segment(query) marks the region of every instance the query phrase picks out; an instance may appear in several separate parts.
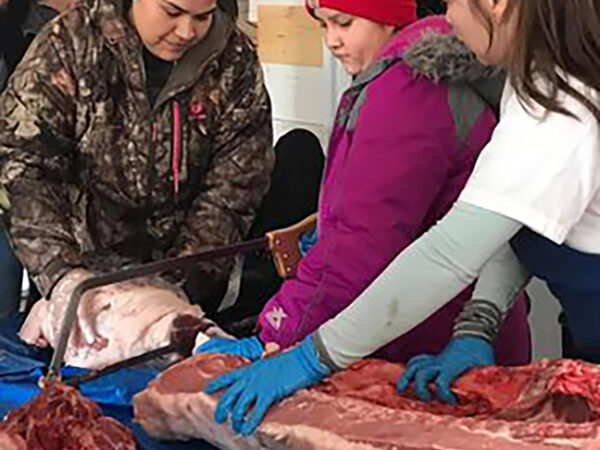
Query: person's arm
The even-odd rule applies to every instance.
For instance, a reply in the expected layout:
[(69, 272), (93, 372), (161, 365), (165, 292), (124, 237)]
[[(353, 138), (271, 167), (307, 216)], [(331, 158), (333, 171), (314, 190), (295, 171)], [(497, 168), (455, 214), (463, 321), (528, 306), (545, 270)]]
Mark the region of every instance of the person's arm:
[[(398, 382), (398, 391), (403, 393), (414, 380), (414, 392), (424, 401), (431, 400), (434, 395), (443, 401), (455, 404), (457, 399), (452, 392), (451, 385), (454, 380), (468, 370), (477, 367), (494, 364), (495, 360), (493, 347), (501, 325), (513, 304), (517, 294), (529, 280), (531, 276), (517, 258), (509, 244), (504, 244), (485, 265), (481, 272), (472, 298), (465, 306), (456, 320), (452, 337), (442, 352), (436, 355), (422, 354), (412, 358)], [(433, 382), (436, 387), (433, 394), (428, 388)]]
[(378, 278), (350, 307), (320, 328), (315, 334), (315, 342), (323, 360), (328, 362), (332, 369), (345, 368), (407, 332), (422, 322), (475, 280), (484, 266), (516, 233), (523, 225), (512, 219), (459, 201), (444, 219), (398, 256)]
[(381, 272), (387, 265), (423, 231), (427, 217), (460, 157), (450, 110), (443, 114), (440, 105), (447, 101), (447, 88), (422, 80), (418, 82), (403, 73), (407, 69), (398, 63), (368, 88), (366, 98), (362, 105), (349, 149), (336, 149), (334, 166), (344, 165), (343, 169), (332, 175), (324, 188), (330, 193), (321, 206), (320, 217), (323, 221), (318, 242), (301, 261), (296, 277), (285, 282), (277, 294), (267, 304), (259, 317), (260, 339), (265, 343), (275, 342), (284, 348), (298, 341), (346, 308)]
[(74, 168), (74, 151), (77, 139), (74, 122), (76, 113), (77, 77), (73, 51), (73, 39), (61, 23), (51, 30), (47, 29), (35, 40), (30, 51), (18, 67), (6, 90), (0, 98), (0, 185), (3, 191), (2, 198), (3, 219), (17, 255), (29, 272), (43, 295), (48, 296), (53, 286), (65, 273), (81, 264), (80, 249), (74, 236), (69, 217), (71, 206), (70, 196), (75, 195), (76, 174)]
[[(241, 36), (235, 37), (242, 49), (228, 52), (235, 54), (226, 57), (235, 57), (235, 61), (229, 61), (222, 76), (227, 82), (221, 89), (228, 97), (223, 101), (226, 106), (217, 119), (219, 125), (214, 136), (214, 156), (204, 178), (201, 190), (190, 206), (185, 224), (178, 238), (179, 254), (184, 255), (219, 246), (232, 244), (241, 241), (248, 232), (263, 197), (267, 191), (274, 162), (272, 142), (271, 106), (269, 97), (263, 82), (262, 70), (255, 50), (247, 40)], [(199, 265), (199, 271), (221, 280), (227, 276), (232, 263), (232, 259), (222, 258)], [(202, 283), (198, 277), (189, 274), (185, 283)], [(204, 287), (198, 286), (192, 291), (201, 291)]]
[(453, 338), (470, 336), (484, 339), (490, 343), (494, 344), (503, 321), (509, 313), (518, 293), (523, 290), (531, 278), (531, 275), (518, 259), (508, 242), (485, 265), (479, 276), (471, 299), (464, 307), (456, 321), (453, 332)]

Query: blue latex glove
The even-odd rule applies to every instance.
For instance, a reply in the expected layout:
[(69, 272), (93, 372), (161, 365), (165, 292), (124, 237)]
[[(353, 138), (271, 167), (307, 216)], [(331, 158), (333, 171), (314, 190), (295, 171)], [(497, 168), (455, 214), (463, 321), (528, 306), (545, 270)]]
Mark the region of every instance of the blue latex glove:
[(301, 256), (303, 257), (307, 254), (311, 247), (312, 247), (318, 243), (318, 227), (315, 227), (313, 230), (302, 234), (300, 237), (299, 242)]
[(476, 337), (462, 337), (452, 339), (443, 351), (438, 356), (426, 355), (416, 356), (409, 361), (407, 369), (399, 380), (397, 387), (399, 392), (404, 392), (414, 378), (415, 392), (423, 401), (430, 401), (433, 397), (428, 388), (429, 382), (435, 382), (437, 388), (436, 392), (438, 399), (451, 404), (456, 404), (456, 399), (451, 392), (450, 386), (453, 381), (466, 371), (476, 367), (495, 364), (493, 347), (486, 340)]
[(243, 357), (254, 361), (260, 359), (265, 351), (263, 344), (255, 335), (254, 337), (238, 339), (217, 338), (213, 338), (201, 345), (195, 348), (193, 352), (194, 354), (203, 353), (215, 353), (235, 355)]
[(205, 393), (213, 394), (223, 389), (227, 389), (217, 405), (214, 416), (217, 423), (222, 425), (231, 415), (231, 421), (234, 431), (246, 436), (253, 433), (262, 420), (270, 406), (301, 389), (311, 386), (318, 383), (330, 374), (330, 370), (320, 362), (311, 336), (307, 336), (299, 346), (273, 357), (263, 359), (252, 364), (217, 378), (210, 383)]

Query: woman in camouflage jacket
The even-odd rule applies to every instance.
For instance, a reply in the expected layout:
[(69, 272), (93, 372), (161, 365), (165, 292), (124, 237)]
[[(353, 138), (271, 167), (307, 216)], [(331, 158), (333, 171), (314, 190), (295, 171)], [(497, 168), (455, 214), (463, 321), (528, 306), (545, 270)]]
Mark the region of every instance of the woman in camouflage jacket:
[[(92, 270), (161, 259), (240, 241), (248, 230), (267, 187), (273, 163), (270, 103), (255, 48), (230, 17), (216, 7), (216, 0), (82, 0), (43, 28), (16, 70), (0, 100), (0, 203), (3, 219), (16, 252), (42, 292), (49, 299), (54, 286), (74, 269)], [(226, 279), (232, 262), (220, 260), (176, 276), (196, 302), (217, 281)]]

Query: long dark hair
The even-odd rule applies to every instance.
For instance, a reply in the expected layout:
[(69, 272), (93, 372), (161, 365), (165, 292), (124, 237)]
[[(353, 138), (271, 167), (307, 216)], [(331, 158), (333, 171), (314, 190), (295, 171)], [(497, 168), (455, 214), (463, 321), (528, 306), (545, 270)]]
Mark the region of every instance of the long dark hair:
[[(600, 107), (567, 83), (567, 75), (574, 77), (600, 93), (600, 0), (510, 0), (507, 18), (512, 14), (518, 14), (515, 37), (508, 63), (510, 79), (519, 97), (528, 105), (533, 100), (550, 111), (572, 115), (570, 111), (565, 110), (558, 100), (558, 93), (562, 91), (573, 97), (587, 107), (600, 123)], [(486, 17), (479, 0), (469, 0), (474, 9), (480, 12), (486, 23), (493, 40), (491, 18)], [(540, 85), (539, 78), (543, 80), (547, 86)]]
[(431, 15), (435, 15), (444, 14), (446, 10), (446, 6), (443, 0), (417, 0), (417, 13), (419, 18), (425, 17)]

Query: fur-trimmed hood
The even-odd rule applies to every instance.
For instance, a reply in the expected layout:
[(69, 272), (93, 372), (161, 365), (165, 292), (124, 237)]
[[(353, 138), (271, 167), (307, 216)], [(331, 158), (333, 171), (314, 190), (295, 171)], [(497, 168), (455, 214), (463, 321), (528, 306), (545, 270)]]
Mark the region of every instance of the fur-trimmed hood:
[(433, 16), (421, 20), (406, 28), (393, 40), (384, 53), (384, 57), (401, 57), (408, 66), (412, 68), (416, 76), (422, 76), (435, 82), (456, 83), (465, 83), (469, 85), (491, 106), (496, 110), (499, 104), (505, 80), (505, 73), (497, 67), (483, 65), (458, 37), (453, 34), (447, 22), (443, 16)]
[(426, 30), (417, 41), (412, 44), (403, 54), (403, 59), (416, 73), (434, 81), (455, 82), (469, 82), (497, 76), (501, 72), (496, 66), (485, 66), (478, 60), (473, 52), (456, 36), (452, 34), (441, 34), (431, 30)]

